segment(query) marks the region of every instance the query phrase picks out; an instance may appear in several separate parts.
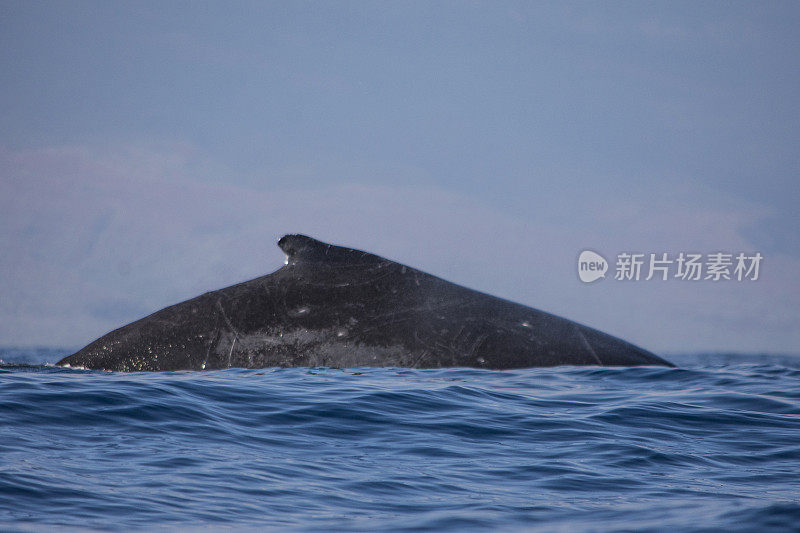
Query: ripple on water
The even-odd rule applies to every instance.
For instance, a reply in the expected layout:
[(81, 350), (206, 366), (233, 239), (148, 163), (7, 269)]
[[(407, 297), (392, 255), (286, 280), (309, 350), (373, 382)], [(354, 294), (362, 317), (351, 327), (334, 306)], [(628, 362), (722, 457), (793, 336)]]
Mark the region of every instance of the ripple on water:
[(675, 368), (550, 368), (500, 372), (471, 369), (281, 369), (123, 374), (34, 366), (0, 367), (0, 524), (5, 528), (176, 529), (223, 526), (257, 529), (265, 525), (305, 529), (431, 529), (656, 530), (673, 529), (792, 530), (800, 517), (800, 492), (795, 477), (800, 458), (800, 373), (796, 368), (760, 359), (751, 363), (737, 359), (726, 364), (714, 361)]

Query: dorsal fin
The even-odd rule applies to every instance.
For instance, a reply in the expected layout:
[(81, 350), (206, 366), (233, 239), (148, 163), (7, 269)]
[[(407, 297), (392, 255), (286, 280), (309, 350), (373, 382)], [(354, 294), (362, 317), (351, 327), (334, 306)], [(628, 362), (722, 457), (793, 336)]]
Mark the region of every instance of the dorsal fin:
[(358, 250), (333, 245), (319, 241), (305, 235), (297, 234), (291, 234), (283, 236), (277, 243), (287, 256), (287, 264), (310, 263), (338, 263), (361, 264), (384, 262), (388, 262), (388, 260), (372, 254)]

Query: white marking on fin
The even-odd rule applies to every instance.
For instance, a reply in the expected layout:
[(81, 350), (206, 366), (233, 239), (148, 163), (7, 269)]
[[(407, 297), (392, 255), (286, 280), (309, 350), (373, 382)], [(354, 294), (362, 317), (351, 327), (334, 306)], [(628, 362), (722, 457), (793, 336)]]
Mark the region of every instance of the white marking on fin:
[(233, 350), (238, 339), (238, 335), (236, 336), (235, 336), (230, 349), (228, 356), (228, 367), (232, 366), (231, 365), (231, 359)]
[(587, 349), (592, 355), (599, 365), (603, 364), (602, 362), (593, 349), (583, 334), (576, 325), (575, 329), (583, 341), (584, 345)]

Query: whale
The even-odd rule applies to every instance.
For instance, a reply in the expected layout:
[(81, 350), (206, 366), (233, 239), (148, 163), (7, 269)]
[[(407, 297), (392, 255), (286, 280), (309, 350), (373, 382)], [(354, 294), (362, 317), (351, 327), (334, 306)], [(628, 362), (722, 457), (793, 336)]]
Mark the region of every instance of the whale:
[(286, 367), (396, 367), (421, 368), (465, 367), (498, 370), (566, 365), (631, 366), (653, 365), (675, 366), (655, 354), (620, 339), (568, 319), (452, 283), (416, 269), (364, 251), (325, 243), (305, 235), (291, 234), (277, 241), (287, 259), (276, 272), (174, 304), (111, 332), (59, 361), (57, 365), (90, 369), (127, 372)]

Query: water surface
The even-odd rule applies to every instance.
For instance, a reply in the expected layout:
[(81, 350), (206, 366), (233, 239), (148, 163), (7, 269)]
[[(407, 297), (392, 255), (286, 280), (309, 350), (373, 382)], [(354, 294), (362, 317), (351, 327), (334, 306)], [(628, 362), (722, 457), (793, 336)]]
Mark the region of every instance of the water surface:
[(701, 355), (670, 357), (680, 368), (643, 367), (635, 368), (565, 367), (511, 371), (307, 368), (123, 374), (58, 368), (42, 364), (55, 361), (70, 350), (2, 349), (0, 372), (0, 526), (3, 530), (260, 529), (266, 526), (290, 530), (465, 530), (474, 529), (553, 531), (678, 530), (789, 531), (800, 525), (800, 357)]

